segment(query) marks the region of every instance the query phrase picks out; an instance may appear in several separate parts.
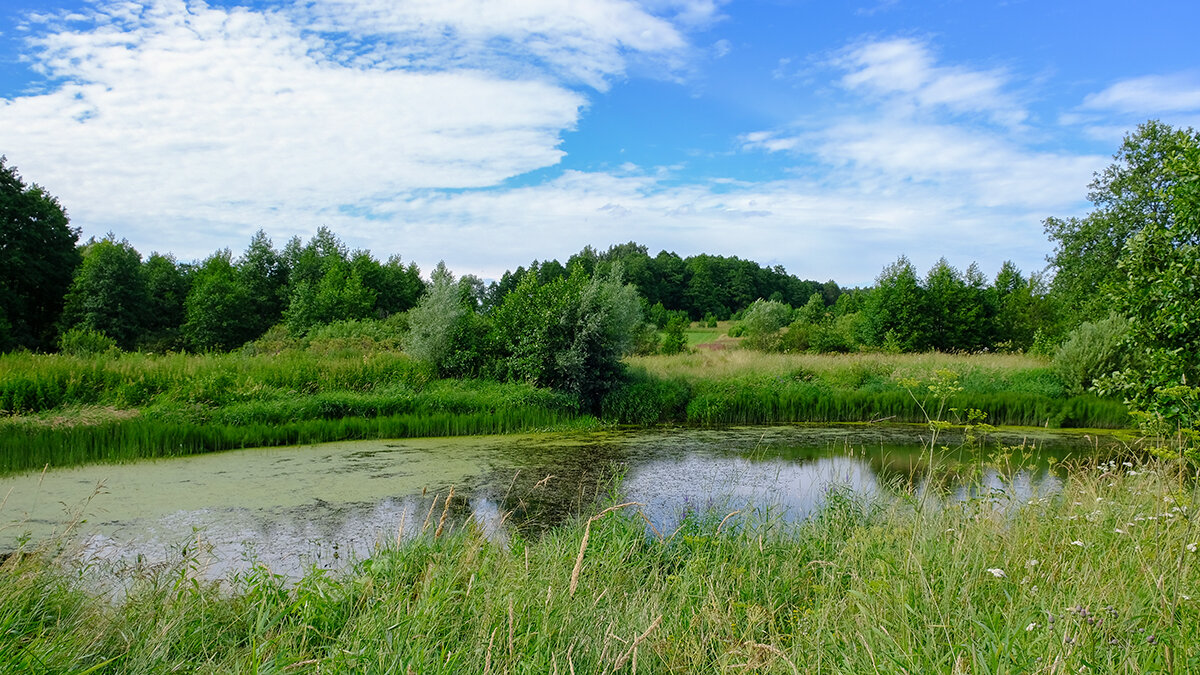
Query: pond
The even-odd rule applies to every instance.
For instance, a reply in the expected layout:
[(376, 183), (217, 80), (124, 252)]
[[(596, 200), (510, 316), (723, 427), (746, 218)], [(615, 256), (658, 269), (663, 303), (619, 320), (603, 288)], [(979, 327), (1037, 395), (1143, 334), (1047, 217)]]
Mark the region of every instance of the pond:
[(295, 579), (314, 567), (336, 569), (368, 554), (375, 546), (437, 528), (473, 524), (500, 541), (516, 530), (529, 537), (581, 513), (590, 514), (612, 499), (640, 502), (652, 528), (669, 533), (688, 512), (755, 511), (793, 520), (809, 516), (835, 488), (868, 497), (896, 490), (937, 488), (938, 499), (959, 499), (982, 490), (1007, 500), (1025, 500), (1057, 491), (1062, 475), (1054, 460), (1095, 454), (1105, 446), (1096, 436), (1038, 430), (997, 432), (978, 450), (966, 446), (960, 432), (942, 436), (931, 454), (927, 443), (930, 430), (918, 426), (846, 425), (641, 430), (350, 442), (235, 451), (122, 465), (96, 465), (0, 478), (0, 552), (53, 537), (89, 563), (115, 568), (173, 563), (189, 555), (202, 576), (219, 579), (258, 563)]

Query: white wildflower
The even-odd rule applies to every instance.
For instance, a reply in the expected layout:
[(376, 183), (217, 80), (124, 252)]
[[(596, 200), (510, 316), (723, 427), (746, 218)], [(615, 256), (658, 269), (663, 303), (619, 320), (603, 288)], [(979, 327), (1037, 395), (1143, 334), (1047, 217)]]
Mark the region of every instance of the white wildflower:
[(1036, 567), (1039, 563), (1040, 562), (1036, 559), (1030, 559), (1026, 562), (1027, 567)]
[(1085, 545), (1082, 541), (1078, 540), (1076, 540), (1071, 542), (1071, 545), (1079, 547), (1083, 547)]
[(1031, 622), (1031, 623), (1027, 625), (1026, 629), (1025, 629), (1027, 632), (1035, 630), (1038, 626), (1039, 625), (1035, 622)]
[(1198, 543), (1194, 542), (1189, 544), (1186, 547), (1189, 552), (1196, 552), (1198, 548)]
[(1003, 569), (995, 568), (988, 568), (986, 571), (990, 573), (995, 577), (1000, 578), (1005, 578), (1006, 574)]

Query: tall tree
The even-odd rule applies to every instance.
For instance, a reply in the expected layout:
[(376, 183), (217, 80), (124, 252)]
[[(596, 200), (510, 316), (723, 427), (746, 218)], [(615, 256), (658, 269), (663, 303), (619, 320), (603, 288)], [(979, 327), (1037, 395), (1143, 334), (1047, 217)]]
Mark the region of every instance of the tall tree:
[(870, 345), (880, 347), (893, 347), (903, 351), (924, 351), (930, 345), (926, 293), (917, 276), (915, 267), (905, 256), (901, 256), (898, 260), (884, 269), (877, 279), (876, 285), (868, 297), (864, 311), (864, 323), (865, 341)]
[(197, 268), (192, 277), (192, 284), (185, 303), (186, 322), (183, 331), (188, 347), (196, 351), (227, 350), (235, 348), (256, 337), (250, 315), (253, 310), (250, 294), (232, 260), (232, 253), (226, 248), (211, 255)]
[(84, 328), (99, 331), (111, 338), (123, 349), (133, 349), (146, 332), (150, 303), (140, 253), (126, 240), (117, 241), (114, 234), (110, 233), (102, 239), (89, 241), (83, 248), (83, 260), (76, 273), (66, 297), (62, 320), (64, 328)]
[(1096, 175), (1090, 186), (1089, 198), (1096, 208), (1083, 218), (1048, 218), (1044, 223), (1045, 230), (1056, 246), (1054, 253), (1049, 259), (1054, 272), (1052, 290), (1073, 315), (1071, 323), (1103, 318), (1109, 313), (1107, 294), (1123, 283), (1124, 272), (1116, 265), (1128, 240), (1147, 226), (1170, 229), (1174, 214), (1170, 202), (1178, 175), (1170, 160), (1200, 137), (1192, 129), (1178, 130), (1158, 121), (1151, 120), (1141, 125), (1125, 138), (1111, 165)]
[(246, 250), (236, 265), (241, 285), (246, 289), (250, 306), (246, 334), (256, 337), (261, 335), (269, 328), (281, 320), (285, 302), (285, 288), (288, 272), (281, 254), (274, 249), (271, 239), (262, 229), (255, 233)]
[(182, 337), (182, 327), (186, 320), (185, 304), (190, 288), (189, 270), (178, 263), (173, 256), (156, 253), (151, 254), (143, 264), (142, 273), (145, 280), (147, 293), (147, 314), (144, 334), (138, 346), (155, 351), (179, 350), (185, 346)]
[(1159, 203), (1167, 204), (1168, 214), (1146, 212), (1143, 225), (1129, 240), (1118, 263), (1124, 276), (1113, 296), (1117, 306), (1129, 319), (1129, 349), (1137, 356), (1116, 381), (1116, 386), (1137, 409), (1148, 412), (1167, 425), (1169, 432), (1181, 427), (1200, 429), (1200, 312), (1196, 311), (1200, 305), (1200, 139), (1193, 134), (1163, 163), (1170, 180), (1158, 183)]
[(14, 167), (6, 166), (4, 157), (0, 155), (0, 352), (15, 348), (48, 349), (54, 345), (55, 326), (61, 314), (65, 295), (82, 257), (76, 247), (80, 230), (70, 227), (68, 217), (56, 198), (37, 185), (26, 186)]

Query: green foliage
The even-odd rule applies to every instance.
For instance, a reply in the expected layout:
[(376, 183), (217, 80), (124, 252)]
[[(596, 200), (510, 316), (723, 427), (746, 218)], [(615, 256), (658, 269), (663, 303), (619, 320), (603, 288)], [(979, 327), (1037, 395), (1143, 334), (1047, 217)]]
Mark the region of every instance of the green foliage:
[(455, 339), (460, 325), (470, 312), (462, 301), (458, 284), (443, 262), (439, 262), (432, 274), (431, 283), (415, 307), (408, 312), (409, 331), (405, 341), (406, 352), (416, 359), (430, 364), (439, 371), (444, 371), (447, 363), (457, 348)]
[(64, 304), (64, 296), (70, 286), (81, 257), (76, 247), (79, 231), (70, 227), (67, 215), (56, 198), (37, 185), (26, 186), (14, 167), (6, 166), (4, 157), (0, 155), (0, 352), (21, 348), (38, 350), (49, 349), (54, 345), (55, 328)]
[(758, 299), (753, 302), (746, 310), (740, 322), (742, 329), (742, 334), (745, 338), (744, 345), (749, 348), (767, 351), (778, 349), (778, 335), (781, 329), (791, 323), (793, 311), (789, 305), (780, 302)]
[(79, 327), (99, 331), (113, 338), (122, 349), (133, 349), (146, 329), (149, 320), (150, 298), (142, 268), (141, 255), (125, 240), (117, 241), (111, 233), (102, 239), (89, 241), (83, 248), (83, 258), (66, 296), (62, 319), (64, 329)]
[(1104, 317), (1110, 309), (1108, 294), (1123, 283), (1126, 273), (1117, 266), (1128, 241), (1144, 229), (1171, 230), (1176, 214), (1171, 205), (1179, 171), (1185, 169), (1175, 161), (1187, 148), (1196, 146), (1199, 136), (1192, 129), (1178, 130), (1159, 121), (1151, 120), (1141, 125), (1125, 138), (1112, 163), (1095, 177), (1089, 188), (1089, 198), (1096, 208), (1084, 218), (1046, 219), (1044, 229), (1056, 246), (1051, 262), (1055, 272), (1051, 288), (1060, 299), (1062, 309), (1073, 318), (1072, 323)]
[(688, 350), (687, 339), (685, 332), (691, 323), (684, 314), (680, 313), (670, 317), (664, 329), (660, 353), (666, 355), (680, 354)]
[(257, 338), (281, 320), (284, 309), (287, 269), (280, 253), (275, 250), (271, 240), (263, 230), (259, 230), (253, 237), (246, 250), (236, 265), (240, 283), (246, 290), (249, 307), (244, 319), (246, 323), (244, 334)]
[(257, 336), (254, 332), (255, 326), (248, 316), (253, 307), (249, 291), (232, 262), (232, 253), (227, 248), (209, 257), (193, 272), (191, 287), (185, 302), (186, 321), (182, 328), (187, 347), (196, 351), (228, 350), (238, 347)]
[(1129, 318), (1128, 348), (1139, 354), (1109, 386), (1125, 395), (1134, 407), (1183, 428), (1200, 429), (1200, 416), (1188, 402), (1190, 390), (1200, 384), (1200, 267), (1200, 136), (1190, 130), (1170, 135), (1175, 141), (1172, 154), (1162, 159), (1164, 169), (1155, 186), (1154, 203), (1166, 205), (1166, 211), (1146, 220), (1140, 230), (1129, 237), (1118, 265), (1125, 278), (1116, 286), (1115, 297), (1119, 307)]
[(1113, 314), (1103, 321), (1084, 323), (1070, 333), (1065, 341), (1057, 349), (1053, 358), (1053, 368), (1069, 392), (1073, 394), (1080, 394), (1090, 389), (1094, 383), (1123, 369), (1128, 362), (1124, 342), (1129, 334), (1130, 322), (1118, 314)]
[(686, 406), (691, 394), (690, 385), (680, 380), (664, 380), (651, 377), (643, 371), (635, 371), (625, 380), (604, 396), (601, 405), (600, 416), (603, 421), (622, 424), (649, 425), (677, 421), (684, 418)]
[(901, 256), (897, 261), (884, 269), (879, 276), (864, 309), (864, 337), (868, 345), (886, 348), (891, 347), (903, 352), (924, 351), (929, 345), (929, 314), (925, 291), (917, 277), (916, 269), (906, 257)]
[(191, 281), (187, 272), (171, 256), (154, 253), (143, 263), (142, 272), (146, 285), (148, 306), (144, 333), (138, 341), (140, 348), (158, 352), (182, 349), (185, 345), (181, 328), (186, 321), (186, 299), (191, 289)]
[(90, 328), (77, 327), (64, 332), (60, 339), (59, 349), (61, 353), (73, 356), (85, 357), (106, 354), (117, 350), (116, 341), (101, 332)]
[(540, 285), (534, 275), (527, 275), (494, 312), (493, 323), (501, 373), (506, 378), (552, 388), (576, 395), (587, 405), (597, 405), (605, 393), (619, 381), (623, 369), (619, 360), (632, 351), (636, 327), (641, 323), (641, 309), (635, 288), (623, 283), (619, 266), (607, 275), (599, 274), (589, 279), (582, 267), (575, 267), (569, 276)]
[(360, 272), (346, 262), (334, 261), (328, 267), (317, 283), (302, 279), (296, 282), (291, 291), (290, 303), (284, 314), (285, 323), (294, 335), (302, 335), (314, 326), (334, 321), (369, 318), (373, 316), (377, 293), (364, 285)]

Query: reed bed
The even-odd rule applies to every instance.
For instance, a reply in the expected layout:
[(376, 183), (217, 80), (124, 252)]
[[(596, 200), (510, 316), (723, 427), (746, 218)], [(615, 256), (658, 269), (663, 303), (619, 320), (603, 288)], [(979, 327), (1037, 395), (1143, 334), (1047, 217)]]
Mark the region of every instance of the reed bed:
[(737, 350), (630, 359), (629, 378), (602, 400), (599, 410), (584, 410), (574, 396), (522, 384), (477, 380), (439, 380), (423, 365), (394, 350), (344, 348), (333, 350), (290, 349), (268, 354), (251, 351), (205, 355), (112, 354), (90, 357), (20, 354), (0, 355), (0, 474), (98, 461), (125, 461), (245, 447), (373, 438), (474, 434), (619, 424), (675, 424), (706, 425), (892, 421), (923, 422), (931, 396), (923, 383), (952, 377), (954, 390), (947, 403), (961, 417), (968, 408), (984, 411), (990, 424), (1052, 427), (1121, 428), (1131, 425), (1126, 409), (1120, 402), (1088, 396), (1070, 397), (1045, 361), (1031, 356), (918, 354), (780, 355)]
[(899, 485), (888, 499), (868, 503), (834, 488), (820, 513), (797, 525), (763, 513), (693, 513), (677, 531), (659, 534), (645, 525), (635, 504), (615, 505), (533, 541), (515, 537), (505, 546), (468, 529), (427, 532), (403, 544), (384, 546), (344, 575), (315, 571), (293, 586), (262, 567), (220, 584), (197, 581), (193, 560), (127, 575), (119, 600), (85, 589), (78, 575), (41, 548), (10, 556), (0, 568), (0, 672), (553, 673), (659, 673), (740, 671), (770, 673), (957, 673), (1196, 672), (1200, 667), (1200, 557), (1195, 513), (1195, 476), (1176, 463), (1157, 461), (1073, 466), (1060, 491), (1016, 504), (999, 499), (989, 483), (965, 500)]

